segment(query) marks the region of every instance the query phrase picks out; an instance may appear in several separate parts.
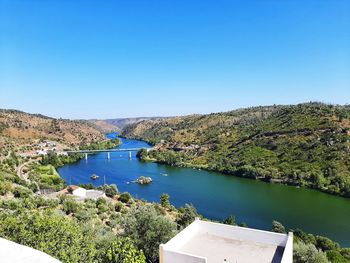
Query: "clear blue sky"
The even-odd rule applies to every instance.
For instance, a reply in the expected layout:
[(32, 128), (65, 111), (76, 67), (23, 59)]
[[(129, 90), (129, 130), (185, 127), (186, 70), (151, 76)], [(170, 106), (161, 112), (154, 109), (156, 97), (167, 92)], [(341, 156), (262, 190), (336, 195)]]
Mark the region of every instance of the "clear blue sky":
[(267, 1), (263, 0), (249, 1), (193, 0), (125, 1), (32, 0), (0, 0), (0, 108), (11, 108), (63, 118), (108, 118), (134, 116), (176, 115), (224, 111), (246, 106), (296, 103), (310, 101), (345, 104), (350, 102), (350, 1), (334, 0)]

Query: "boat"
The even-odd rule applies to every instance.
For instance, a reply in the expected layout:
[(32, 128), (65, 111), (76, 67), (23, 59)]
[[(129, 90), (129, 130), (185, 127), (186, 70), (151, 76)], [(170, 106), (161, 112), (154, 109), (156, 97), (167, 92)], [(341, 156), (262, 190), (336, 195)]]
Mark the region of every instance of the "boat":
[(94, 180), (98, 179), (100, 177), (97, 175), (93, 174), (93, 176), (92, 174), (90, 178)]

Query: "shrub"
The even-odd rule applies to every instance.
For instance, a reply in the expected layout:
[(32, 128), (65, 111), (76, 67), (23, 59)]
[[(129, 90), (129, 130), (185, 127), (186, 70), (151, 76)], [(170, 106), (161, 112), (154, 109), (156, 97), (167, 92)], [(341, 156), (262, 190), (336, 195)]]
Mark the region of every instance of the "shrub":
[(17, 188), (16, 186), (13, 192), (14, 196), (18, 198), (27, 198), (33, 194), (33, 192), (29, 189), (25, 187), (21, 186), (17, 186)]
[(344, 257), (350, 261), (350, 248), (344, 248), (340, 250), (340, 252), (342, 255)]
[(196, 208), (191, 204), (185, 204), (185, 206), (180, 208), (179, 209), (179, 213), (177, 218), (176, 221), (179, 225), (179, 226), (184, 228), (185, 227), (192, 223), (195, 219), (197, 217), (199, 217), (199, 215), (197, 212)]
[(82, 210), (77, 211), (75, 215), (76, 218), (80, 221), (85, 222), (89, 221), (92, 217), (92, 215), (91, 211), (84, 209), (80, 209)]
[(317, 248), (322, 250), (323, 251), (332, 250), (336, 250), (340, 247), (339, 244), (333, 241), (328, 238), (321, 236), (316, 236), (316, 246)]
[(169, 200), (170, 198), (169, 194), (165, 193), (163, 193), (160, 197), (160, 202), (162, 207), (166, 208), (170, 208), (171, 205)]
[(12, 188), (12, 184), (10, 182), (4, 181), (6, 182), (0, 181), (0, 195), (5, 195), (10, 192), (11, 192)]
[(93, 262), (93, 258), (95, 253), (95, 247), (91, 235), (84, 234), (78, 224), (71, 220), (62, 218), (61, 216), (45, 213), (34, 212), (36, 213), (27, 213), (12, 215), (0, 215), (0, 236), (13, 241), (42, 251), (64, 262), (70, 262), (74, 263), (83, 262)]
[(132, 198), (130, 194), (127, 192), (123, 193), (119, 196), (119, 201), (123, 202), (124, 203), (129, 203)]
[(106, 256), (107, 260), (106, 262), (113, 263), (127, 263), (131, 262), (136, 263), (146, 263), (146, 259), (142, 251), (143, 250), (140, 250), (136, 249), (132, 241), (128, 238), (118, 238), (117, 240), (113, 242), (109, 248), (108, 248)]
[(236, 225), (236, 220), (234, 216), (232, 215), (229, 216), (225, 219), (223, 221), (224, 224), (231, 225)]
[(123, 204), (121, 202), (117, 202), (115, 205), (115, 212), (120, 212), (123, 207)]
[(272, 224), (272, 231), (278, 233), (286, 233), (285, 227), (279, 222), (277, 221), (273, 221)]
[(118, 194), (117, 186), (114, 184), (110, 184), (112, 185), (107, 186), (109, 185), (105, 185), (103, 188), (103, 189), (105, 192), (106, 196), (111, 197), (111, 198)]
[(67, 215), (72, 213), (76, 213), (78, 211), (79, 207), (79, 204), (74, 200), (69, 198), (67, 199), (63, 202), (63, 211), (66, 212)]
[(327, 257), (325, 253), (321, 251), (316, 249), (316, 247), (312, 244), (306, 244), (302, 242), (298, 242), (294, 244), (293, 259), (294, 263), (328, 263)]
[(347, 263), (350, 261), (348, 260), (344, 257), (342, 255), (339, 251), (335, 250), (329, 250), (326, 252), (328, 260), (333, 263)]
[(125, 235), (129, 237), (134, 240), (135, 244), (139, 249), (143, 249), (145, 255), (148, 261), (153, 262), (157, 262), (159, 254), (159, 245), (166, 242), (173, 237), (176, 232), (176, 225), (164, 216), (158, 215), (153, 206), (133, 206), (121, 222), (121, 225), (125, 231)]

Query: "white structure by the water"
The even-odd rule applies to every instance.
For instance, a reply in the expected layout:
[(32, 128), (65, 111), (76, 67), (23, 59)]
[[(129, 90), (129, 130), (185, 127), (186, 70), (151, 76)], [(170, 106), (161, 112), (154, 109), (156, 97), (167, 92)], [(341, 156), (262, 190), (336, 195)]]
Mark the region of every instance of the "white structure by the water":
[(0, 262), (13, 263), (24, 263), (22, 262), (29, 263), (60, 263), (60, 261), (42, 252), (26, 246), (21, 245), (17, 243), (1, 238), (0, 239)]
[(160, 245), (160, 263), (253, 263), (293, 263), (293, 233), (283, 234), (228, 225), (204, 221), (197, 219), (168, 242), (165, 244)]
[(93, 199), (95, 200), (102, 197), (106, 197), (104, 191), (96, 190), (87, 190), (83, 188), (79, 187), (77, 187), (73, 190), (72, 194), (78, 198), (83, 199)]

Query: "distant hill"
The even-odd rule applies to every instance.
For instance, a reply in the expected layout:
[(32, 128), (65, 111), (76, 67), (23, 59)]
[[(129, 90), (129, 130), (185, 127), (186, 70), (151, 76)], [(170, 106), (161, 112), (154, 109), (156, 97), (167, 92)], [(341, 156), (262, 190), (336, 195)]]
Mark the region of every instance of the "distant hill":
[(119, 131), (123, 130), (126, 126), (141, 122), (141, 121), (150, 120), (161, 120), (169, 118), (167, 117), (136, 117), (134, 118), (118, 118), (114, 119), (98, 120), (91, 120), (92, 124), (93, 123), (105, 131)]
[(85, 144), (105, 139), (104, 138), (104, 134), (92, 124), (86, 121), (69, 120), (65, 119), (57, 119), (38, 114), (31, 114), (15, 110), (10, 110), (0, 109), (0, 144), (1, 152), (4, 152), (17, 146), (26, 144), (26, 147), (30, 147), (30, 143), (35, 140), (42, 139), (52, 140), (63, 144), (69, 147), (75, 147), (81, 144)]
[(207, 115), (196, 115), (172, 118), (164, 120), (148, 120), (133, 124), (124, 128), (123, 136), (142, 139), (155, 144), (156, 151), (146, 152), (141, 153), (141, 158), (153, 160), (174, 165), (204, 168), (238, 176), (247, 177), (273, 182), (278, 182), (310, 187), (331, 193), (350, 197), (350, 106), (343, 106), (327, 105), (320, 103), (307, 103), (296, 105), (257, 107), (236, 110), (223, 113), (215, 113)]

